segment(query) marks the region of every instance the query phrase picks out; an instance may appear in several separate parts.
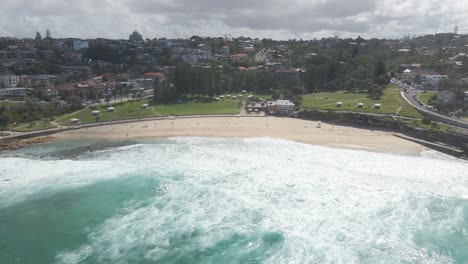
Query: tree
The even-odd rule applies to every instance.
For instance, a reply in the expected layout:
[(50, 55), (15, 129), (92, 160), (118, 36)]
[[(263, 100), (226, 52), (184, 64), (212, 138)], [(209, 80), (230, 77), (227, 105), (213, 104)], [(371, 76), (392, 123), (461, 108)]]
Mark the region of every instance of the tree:
[(49, 29), (46, 30), (46, 34), (45, 38), (47, 39), (51, 39), (52, 38), (51, 33), (49, 30)]
[(374, 81), (375, 84), (380, 85), (388, 85), (390, 82), (390, 77), (386, 75), (379, 75), (381, 76), (374, 77), (373, 81)]
[(0, 105), (0, 127), (6, 127), (9, 123), (10, 122), (10, 118), (7, 114), (7, 109), (5, 105)]
[(281, 95), (280, 91), (276, 90), (273, 90), (272, 98), (273, 100), (277, 100), (279, 99)]
[(424, 117), (421, 121), (422, 124), (426, 125), (430, 125), (432, 121), (431, 119)]
[(371, 97), (375, 99), (379, 99), (383, 94), (383, 90), (384, 90), (383, 86), (380, 86), (376, 84), (371, 84), (373, 85), (370, 85), (368, 92)]
[(81, 98), (77, 96), (72, 96), (68, 98), (67, 102), (69, 103), (72, 110), (77, 110), (82, 108), (83, 107), (83, 103)]
[(143, 39), (142, 35), (138, 33), (139, 32), (135, 30), (129, 37), (129, 41), (135, 42), (142, 41), (143, 41)]
[(379, 60), (376, 65), (374, 75), (375, 77), (380, 76), (386, 74), (386, 67), (384, 62), (380, 60)]
[(42, 40), (42, 37), (39, 31), (37, 31), (36, 34), (35, 40), (38, 41)]
[(89, 48), (88, 49), (83, 56), (89, 59), (96, 60), (98, 60), (108, 62), (115, 64), (119, 63), (120, 61), (120, 57), (119, 52), (115, 49), (110, 47), (98, 46), (93, 46)]

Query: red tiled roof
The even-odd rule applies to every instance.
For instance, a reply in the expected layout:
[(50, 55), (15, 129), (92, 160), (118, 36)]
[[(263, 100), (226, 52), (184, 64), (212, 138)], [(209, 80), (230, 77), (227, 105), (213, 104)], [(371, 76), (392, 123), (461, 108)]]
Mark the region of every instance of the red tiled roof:
[(78, 89), (76, 86), (76, 84), (63, 84), (55, 86), (55, 90), (62, 91), (72, 91)]
[(241, 58), (248, 57), (248, 55), (247, 54), (239, 53), (241, 54), (236, 54), (230, 56), (233, 58)]
[(150, 72), (143, 74), (146, 76), (154, 77), (158, 77), (158, 78), (160, 77), (164, 77), (165, 75), (159, 72)]

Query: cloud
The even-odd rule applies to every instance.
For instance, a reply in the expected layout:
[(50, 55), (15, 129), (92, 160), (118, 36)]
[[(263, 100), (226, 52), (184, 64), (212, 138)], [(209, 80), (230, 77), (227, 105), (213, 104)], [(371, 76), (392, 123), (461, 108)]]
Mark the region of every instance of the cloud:
[(464, 0), (349, 0), (239, 0), (235, 1), (211, 0), (125, 0), (2, 0), (2, 8), (0, 12), (0, 36), (33, 37), (36, 30), (44, 31), (49, 27), (55, 37), (79, 37), (86, 38), (93, 37), (126, 38), (135, 29), (141, 32), (145, 37), (187, 37), (194, 35), (220, 36), (227, 34), (238, 36), (268, 37), (277, 39), (322, 37), (334, 35), (343, 36), (386, 37), (399, 37), (409, 34), (422, 34), (451, 31), (456, 25), (460, 25), (460, 32), (467, 32), (468, 28), (463, 27), (468, 11), (468, 3)]

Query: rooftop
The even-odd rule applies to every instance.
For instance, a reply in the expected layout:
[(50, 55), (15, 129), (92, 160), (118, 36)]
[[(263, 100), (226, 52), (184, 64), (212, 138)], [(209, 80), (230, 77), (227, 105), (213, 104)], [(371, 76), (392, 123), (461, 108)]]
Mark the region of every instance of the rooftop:
[(294, 106), (296, 105), (289, 100), (278, 100), (274, 103), (277, 105), (287, 105)]

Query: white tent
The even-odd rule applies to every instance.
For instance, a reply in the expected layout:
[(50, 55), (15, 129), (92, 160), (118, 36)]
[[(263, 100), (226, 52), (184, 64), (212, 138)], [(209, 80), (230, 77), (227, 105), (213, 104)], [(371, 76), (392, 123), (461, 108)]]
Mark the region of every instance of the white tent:
[(364, 104), (362, 103), (358, 103), (357, 106), (357, 108), (363, 108), (364, 106)]
[(336, 105), (336, 107), (342, 107), (343, 105), (343, 103), (341, 102), (337, 102)]
[(148, 104), (145, 104), (141, 105), (141, 108), (147, 108), (150, 106)]
[(90, 113), (94, 116), (95, 116), (99, 115), (101, 112), (97, 110), (95, 110)]
[(381, 109), (382, 105), (380, 104), (375, 104), (374, 107), (374, 109)]
[(240, 91), (243, 93), (247, 93), (247, 91), (245, 90)]
[(73, 118), (68, 121), (71, 123), (78, 123), (80, 120), (76, 118)]
[(113, 107), (108, 107), (107, 110), (109, 112), (114, 112), (115, 110), (115, 108)]

